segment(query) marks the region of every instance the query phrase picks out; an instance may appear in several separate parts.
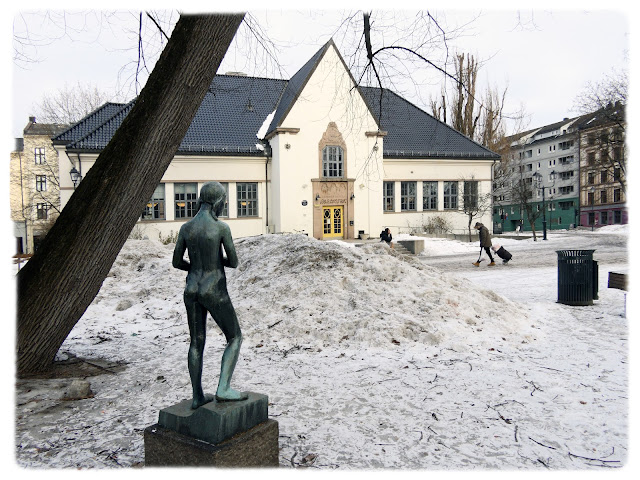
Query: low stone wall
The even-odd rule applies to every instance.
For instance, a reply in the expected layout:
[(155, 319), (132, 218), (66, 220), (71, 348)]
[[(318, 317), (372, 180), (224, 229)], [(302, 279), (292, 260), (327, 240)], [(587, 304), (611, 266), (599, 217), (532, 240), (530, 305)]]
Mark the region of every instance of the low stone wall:
[(411, 254), (417, 254), (421, 253), (424, 249), (424, 240), (399, 240), (398, 243), (407, 249)]

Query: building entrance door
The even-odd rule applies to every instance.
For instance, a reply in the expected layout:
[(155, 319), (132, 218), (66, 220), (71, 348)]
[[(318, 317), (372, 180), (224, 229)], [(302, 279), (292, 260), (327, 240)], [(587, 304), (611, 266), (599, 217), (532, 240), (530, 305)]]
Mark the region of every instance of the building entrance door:
[(327, 207), (323, 207), (323, 238), (344, 238), (343, 227), (344, 224), (343, 219), (343, 206), (329, 206)]

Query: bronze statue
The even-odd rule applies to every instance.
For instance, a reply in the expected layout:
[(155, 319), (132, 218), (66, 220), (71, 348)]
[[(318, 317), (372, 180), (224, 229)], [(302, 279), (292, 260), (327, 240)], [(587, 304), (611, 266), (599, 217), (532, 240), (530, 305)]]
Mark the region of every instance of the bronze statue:
[[(194, 218), (183, 225), (180, 229), (173, 256), (173, 267), (187, 271), (186, 286), (184, 292), (184, 302), (186, 307), (191, 340), (188, 355), (188, 368), (193, 390), (193, 399), (191, 408), (195, 409), (215, 399), (219, 401), (230, 401), (243, 400), (248, 397), (247, 393), (236, 391), (230, 387), (231, 378), (236, 365), (242, 340), (241, 332), (233, 305), (227, 291), (224, 267), (237, 268), (238, 261), (230, 230), (227, 224), (217, 219), (224, 206), (226, 193), (224, 188), (219, 182), (207, 182), (201, 189), (197, 205), (198, 211)], [(206, 321), (208, 311), (226, 337), (227, 344), (222, 357), (220, 377), (215, 396), (203, 393), (202, 384), (203, 354), (206, 336)], [(183, 258), (187, 249), (189, 262)]]

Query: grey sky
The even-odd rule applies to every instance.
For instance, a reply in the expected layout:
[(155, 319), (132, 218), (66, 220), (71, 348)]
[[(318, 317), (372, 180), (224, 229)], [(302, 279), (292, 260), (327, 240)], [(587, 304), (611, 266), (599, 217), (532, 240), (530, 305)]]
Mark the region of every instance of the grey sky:
[[(629, 45), (629, 23), (626, 11), (580, 10), (501, 10), (439, 11), (450, 27), (480, 14), (470, 25), (462, 37), (451, 41), (448, 48), (471, 53), (486, 62), (480, 70), (480, 82), (492, 84), (501, 90), (508, 85), (508, 110), (515, 111), (521, 104), (530, 116), (529, 128), (552, 123), (577, 114), (572, 108), (575, 97), (587, 82), (597, 82), (614, 69), (620, 70), (626, 67)], [(106, 20), (99, 15), (68, 17), (69, 25), (88, 22), (81, 31), (54, 32), (53, 37), (61, 37), (29, 51), (37, 56), (39, 62), (19, 65), (12, 63), (12, 106), (11, 129), (13, 137), (20, 137), (29, 117), (46, 92), (53, 93), (67, 85), (92, 83), (102, 90), (113, 91), (117, 88), (128, 87), (125, 100), (131, 99), (136, 91), (132, 87), (133, 63), (137, 57), (136, 32), (122, 30), (124, 24), (135, 30), (138, 12), (121, 13)], [(265, 12), (256, 11), (255, 16), (267, 34), (279, 46), (278, 59), (285, 78), (289, 78), (333, 33), (345, 12), (335, 10), (310, 12), (274, 11)], [(238, 70), (261, 76), (277, 75), (273, 62), (263, 66), (263, 54), (253, 52), (248, 61), (241, 45), (230, 50), (220, 71)], [(428, 111), (429, 97), (440, 93), (439, 85), (421, 85), (418, 91), (404, 92), (408, 99)], [(31, 17), (29, 27), (33, 35), (47, 36), (44, 28), (52, 22), (34, 22)]]

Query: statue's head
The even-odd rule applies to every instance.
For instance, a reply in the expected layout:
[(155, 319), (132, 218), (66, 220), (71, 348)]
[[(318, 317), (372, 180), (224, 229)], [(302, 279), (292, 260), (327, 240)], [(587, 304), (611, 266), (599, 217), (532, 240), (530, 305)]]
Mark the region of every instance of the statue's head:
[(204, 203), (211, 205), (211, 212), (217, 217), (222, 213), (224, 206), (226, 194), (225, 188), (218, 182), (208, 182), (203, 185), (200, 191), (200, 196), (198, 200), (198, 208)]

